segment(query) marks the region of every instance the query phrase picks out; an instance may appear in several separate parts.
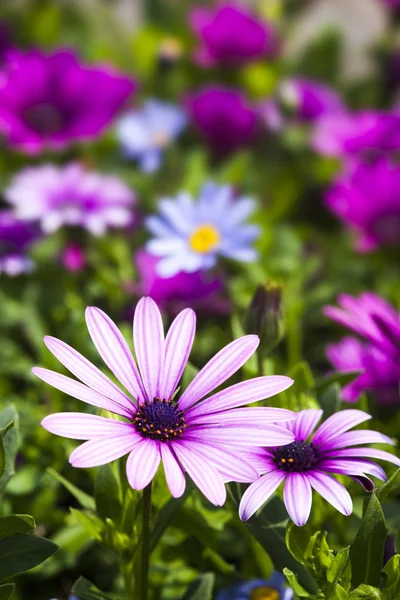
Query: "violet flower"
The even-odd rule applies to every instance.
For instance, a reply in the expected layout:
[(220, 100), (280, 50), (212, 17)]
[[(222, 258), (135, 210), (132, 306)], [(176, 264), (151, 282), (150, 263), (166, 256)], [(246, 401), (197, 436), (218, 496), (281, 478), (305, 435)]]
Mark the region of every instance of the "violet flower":
[(7, 62), (7, 68), (0, 79), (0, 130), (5, 136), (10, 145), (29, 154), (37, 154), (46, 149), (61, 149), (73, 142), (95, 138), (102, 133), (135, 90), (137, 84), (128, 77), (117, 72), (110, 66), (89, 66), (82, 64), (73, 51), (59, 50), (49, 55), (33, 50), (25, 53), (15, 51)]
[(215, 153), (223, 156), (253, 142), (256, 138), (258, 117), (256, 109), (250, 103), (241, 91), (234, 90), (220, 86), (209, 86), (190, 96), (187, 102), (187, 108), (193, 122), (199, 131), (206, 139)]
[(86, 171), (79, 163), (72, 163), (62, 167), (50, 164), (26, 168), (16, 175), (5, 192), (5, 198), (14, 208), (15, 213), (19, 219), (39, 222), (44, 233), (52, 233), (64, 225), (83, 227), (95, 235), (103, 235), (109, 227), (126, 227), (133, 222), (132, 210), (135, 200), (135, 194), (117, 177)]
[(389, 244), (398, 244), (400, 237), (400, 166), (394, 163), (387, 157), (382, 157), (371, 163), (356, 162), (349, 165), (345, 172), (338, 177), (326, 194), (325, 201), (330, 210), (336, 214), (354, 233), (356, 237), (356, 249), (361, 252), (369, 252), (382, 245)]
[(276, 32), (271, 25), (258, 19), (242, 6), (231, 3), (226, 3), (214, 8), (207, 8), (199, 5), (193, 9), (190, 15), (190, 20), (192, 28), (201, 41), (199, 46), (195, 52), (195, 59), (202, 67), (211, 67), (215, 65), (227, 65), (232, 66), (241, 65), (259, 59), (270, 57), (276, 54), (278, 46)]
[(140, 300), (136, 308), (133, 324), (134, 345), (139, 369), (125, 340), (111, 319), (98, 308), (90, 307), (86, 313), (87, 325), (94, 344), (104, 361), (128, 393), (122, 390), (74, 349), (56, 338), (46, 337), (45, 343), (54, 356), (83, 383), (42, 368), (34, 368), (33, 372), (47, 383), (72, 396), (119, 416), (125, 419), (105, 418), (91, 414), (67, 412), (46, 416), (42, 423), (47, 430), (60, 436), (87, 441), (72, 452), (69, 462), (76, 467), (92, 467), (108, 463), (129, 453), (126, 466), (127, 477), (132, 489), (141, 490), (151, 482), (162, 462), (168, 486), (173, 497), (180, 497), (186, 488), (185, 470), (209, 501), (221, 506), (226, 500), (225, 481), (251, 481), (258, 477), (256, 468), (249, 463), (256, 446), (288, 444), (293, 440), (293, 433), (275, 422), (296, 418), (293, 412), (284, 409), (260, 407), (240, 408), (247, 404), (272, 396), (286, 389), (293, 383), (290, 378), (282, 376), (261, 377), (239, 383), (208, 396), (240, 368), (257, 349), (260, 340), (255, 335), (244, 336), (229, 344), (209, 361), (183, 392), (178, 387), (193, 344), (196, 322), (195, 313), (190, 309), (183, 310), (174, 320), (165, 339), (161, 315), (154, 301), (147, 297)]
[(354, 447), (366, 444), (380, 443), (393, 444), (391, 438), (378, 432), (365, 430), (348, 431), (353, 427), (371, 418), (366, 412), (350, 409), (339, 412), (326, 419), (313, 434), (315, 428), (323, 413), (323, 410), (310, 409), (299, 412), (297, 420), (286, 425), (287, 429), (295, 434), (295, 441), (283, 447), (261, 450), (257, 467), (264, 475), (248, 487), (242, 498), (239, 509), (241, 520), (248, 520), (270, 497), (284, 481), (284, 502), (290, 517), (297, 526), (303, 526), (308, 520), (312, 505), (312, 488), (342, 514), (349, 515), (352, 511), (352, 499), (344, 485), (335, 479), (331, 474), (346, 475), (362, 485), (366, 490), (371, 491), (375, 486), (367, 475), (371, 475), (385, 481), (386, 475), (382, 468), (368, 458), (385, 460), (400, 466), (400, 459), (385, 451), (368, 447)]
[(286, 80), (280, 85), (280, 95), (283, 101), (295, 114), (300, 119), (306, 121), (314, 121), (323, 115), (334, 114), (336, 113), (343, 114), (345, 108), (343, 102), (337, 93), (328, 86), (319, 81), (299, 77)]
[(6, 210), (0, 210), (0, 274), (4, 273), (10, 276), (16, 276), (31, 271), (33, 267), (33, 263), (27, 255), (27, 252), (34, 242), (38, 237), (38, 233), (35, 227), (30, 223), (25, 223), (17, 220), (12, 211)]
[(216, 596), (216, 600), (294, 600), (294, 591), (287, 587), (287, 582), (284, 576), (280, 573), (274, 571), (268, 580), (258, 579), (243, 581), (222, 589)]

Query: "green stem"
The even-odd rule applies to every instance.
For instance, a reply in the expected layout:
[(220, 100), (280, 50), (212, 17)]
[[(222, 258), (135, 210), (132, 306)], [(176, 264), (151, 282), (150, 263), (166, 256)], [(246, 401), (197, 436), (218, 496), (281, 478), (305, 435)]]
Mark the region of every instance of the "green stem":
[(150, 533), (151, 511), (152, 486), (151, 482), (143, 491), (142, 525), (141, 554), (140, 579), (139, 598), (141, 600), (148, 600), (148, 590), (149, 568), (150, 546)]

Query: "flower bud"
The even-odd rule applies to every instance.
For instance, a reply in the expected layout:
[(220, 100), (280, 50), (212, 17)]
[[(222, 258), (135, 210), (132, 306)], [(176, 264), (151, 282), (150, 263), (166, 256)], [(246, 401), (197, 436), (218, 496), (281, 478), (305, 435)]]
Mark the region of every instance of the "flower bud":
[(282, 314), (282, 284), (275, 282), (269, 282), (263, 285), (259, 285), (256, 290), (245, 317), (245, 329), (247, 334), (257, 334), (260, 338), (260, 348), (265, 355), (272, 350), (280, 341), (284, 334), (284, 324)]

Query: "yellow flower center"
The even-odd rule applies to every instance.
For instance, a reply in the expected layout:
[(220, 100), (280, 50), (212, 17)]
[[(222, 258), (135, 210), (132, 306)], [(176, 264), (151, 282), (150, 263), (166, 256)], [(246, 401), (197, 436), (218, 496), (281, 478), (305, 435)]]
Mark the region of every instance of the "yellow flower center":
[(194, 230), (189, 239), (189, 243), (191, 248), (196, 252), (201, 253), (206, 253), (216, 248), (220, 240), (220, 235), (217, 229), (213, 225), (209, 224), (204, 225), (200, 226)]
[(252, 591), (251, 600), (279, 600), (280, 596), (279, 592), (275, 589), (265, 586), (260, 587), (256, 588)]

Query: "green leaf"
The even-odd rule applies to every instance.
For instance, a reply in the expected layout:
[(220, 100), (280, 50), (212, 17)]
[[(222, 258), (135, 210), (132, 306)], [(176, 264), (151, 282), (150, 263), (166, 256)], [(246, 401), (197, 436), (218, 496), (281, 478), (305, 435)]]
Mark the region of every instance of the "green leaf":
[(102, 537), (101, 533), (104, 528), (104, 523), (97, 516), (92, 513), (86, 513), (76, 509), (70, 507), (70, 511), (76, 521), (80, 523), (87, 533), (91, 539), (98, 541), (102, 541)]
[(5, 537), (21, 534), (25, 534), (30, 532), (36, 527), (35, 522), (32, 516), (28, 515), (19, 515), (15, 514), (15, 515), (4, 516), (0, 517), (0, 538)]
[(55, 553), (58, 548), (56, 544), (44, 538), (29, 534), (0, 538), (0, 581), (33, 568), (43, 562), (53, 554)]
[(314, 380), (312, 372), (308, 362), (302, 361), (293, 366), (288, 372), (288, 376), (292, 378), (294, 382), (289, 391), (294, 395), (298, 395), (309, 392), (313, 388), (314, 384)]
[[(18, 415), (14, 406), (11, 405), (0, 412), (0, 428), (3, 432), (0, 441), (0, 467), (2, 463), (3, 466), (0, 470), (0, 500), (4, 492), (7, 484), (15, 472), (14, 465), (18, 447), (18, 436), (17, 431), (18, 427)], [(8, 433), (4, 433), (6, 429)], [(10, 429), (12, 423), (12, 429)]]
[(109, 463), (102, 466), (97, 470), (97, 473), (95, 483), (95, 495), (96, 509), (99, 515), (105, 519), (110, 517), (115, 523), (119, 523), (122, 515), (122, 494), (121, 483), (113, 464)]
[(340, 388), (353, 382), (360, 375), (361, 371), (352, 371), (350, 372), (337, 372), (317, 380), (314, 385), (312, 391), (315, 391), (318, 395), (324, 391), (334, 383), (339, 384)]
[(364, 516), (359, 529), (353, 542), (350, 547), (350, 556), (352, 571), (352, 580), (353, 586), (358, 586), (361, 584), (368, 584), (371, 586), (378, 586), (380, 581), (380, 575), (383, 558), (384, 546), (388, 529), (386, 526), (383, 512), (379, 501), (375, 493), (372, 493)]
[(75, 583), (72, 588), (72, 593), (78, 596), (82, 600), (110, 600), (112, 599), (100, 590), (92, 583), (88, 580), (81, 576)]
[(315, 594), (311, 594), (301, 586), (296, 575), (288, 568), (283, 568), (283, 573), (288, 581), (289, 585), (294, 591), (297, 596), (301, 598), (313, 598)]
[(341, 401), (340, 394), (341, 390), (340, 386), (337, 382), (333, 382), (325, 388), (318, 395), (318, 400), (320, 405), (323, 410), (323, 418), (326, 419), (340, 410)]
[(346, 547), (338, 552), (333, 559), (329, 568), (327, 572), (327, 580), (331, 583), (335, 583), (339, 580), (347, 565), (349, 560), (349, 553), (350, 547)]
[(396, 494), (400, 489), (400, 468), (395, 471), (395, 472), (387, 481), (376, 490), (376, 495), (379, 499), (381, 503), (390, 495)]
[(47, 472), (56, 479), (76, 498), (83, 508), (95, 511), (96, 507), (95, 501), (93, 497), (84, 492), (70, 482), (58, 473), (52, 468), (48, 468)]
[(192, 481), (188, 481), (186, 487), (184, 494), (179, 498), (172, 498), (167, 502), (164, 505), (159, 512), (154, 523), (150, 543), (151, 551), (155, 548), (158, 542), (174, 515), (184, 503), (187, 497), (191, 494), (195, 487)]
[(396, 554), (387, 562), (382, 570), (384, 577), (385, 581), (384, 588), (384, 592), (385, 600), (397, 600), (400, 596), (400, 555)]
[(9, 600), (11, 597), (14, 591), (15, 587), (15, 585), (11, 583), (7, 583), (9, 584), (0, 585), (0, 600)]
[(381, 591), (377, 588), (366, 584), (362, 584), (354, 590), (349, 594), (349, 600), (378, 600), (382, 599)]
[(317, 575), (326, 574), (332, 562), (332, 554), (326, 541), (327, 533), (326, 531), (319, 531), (312, 536), (309, 543), (305, 554), (305, 558), (308, 565), (312, 565)]
[(290, 521), (287, 528), (286, 535), (286, 544), (288, 548), (291, 553), (301, 564), (305, 565), (305, 554), (309, 544), (311, 538), (309, 529), (307, 526), (301, 527), (296, 526), (293, 522)]
[(215, 577), (214, 573), (205, 573), (197, 578), (189, 587), (182, 600), (212, 600), (212, 594), (214, 585)]
[(344, 588), (339, 584), (337, 583), (333, 583), (326, 592), (325, 597), (326, 600), (347, 600), (348, 596), (348, 594)]

